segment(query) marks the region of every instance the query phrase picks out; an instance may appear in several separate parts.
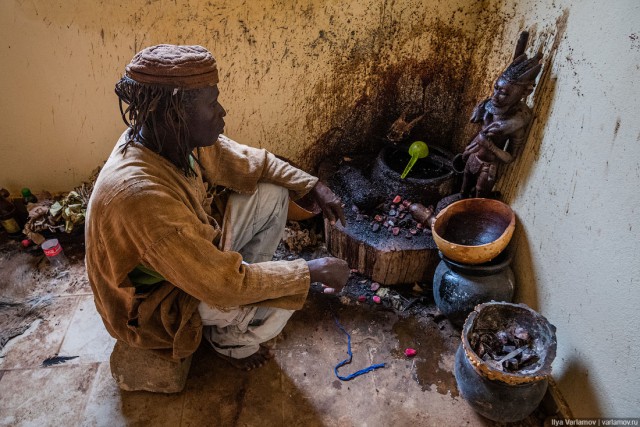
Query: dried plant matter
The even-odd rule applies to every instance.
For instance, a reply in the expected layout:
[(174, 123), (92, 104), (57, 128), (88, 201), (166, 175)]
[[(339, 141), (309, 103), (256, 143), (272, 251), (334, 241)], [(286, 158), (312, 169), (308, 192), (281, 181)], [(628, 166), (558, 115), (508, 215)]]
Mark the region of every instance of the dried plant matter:
[(99, 173), (100, 167), (93, 171), (89, 181), (83, 183), (68, 193), (59, 201), (54, 201), (52, 196), (48, 194), (37, 203), (28, 205), (29, 219), (24, 228), (25, 235), (37, 244), (41, 244), (46, 239), (39, 233), (43, 231), (58, 232), (63, 231), (70, 233), (78, 226), (84, 223), (87, 207), (93, 188), (95, 182)]
[(424, 113), (415, 118), (407, 123), (407, 110), (405, 110), (398, 119), (393, 122), (387, 134), (387, 139), (393, 143), (397, 143), (405, 139), (410, 133), (413, 128), (425, 117)]
[(285, 228), (283, 240), (287, 248), (292, 252), (297, 253), (308, 247), (316, 245), (318, 241), (316, 234), (308, 229), (302, 229), (299, 223), (294, 221), (290, 221)]

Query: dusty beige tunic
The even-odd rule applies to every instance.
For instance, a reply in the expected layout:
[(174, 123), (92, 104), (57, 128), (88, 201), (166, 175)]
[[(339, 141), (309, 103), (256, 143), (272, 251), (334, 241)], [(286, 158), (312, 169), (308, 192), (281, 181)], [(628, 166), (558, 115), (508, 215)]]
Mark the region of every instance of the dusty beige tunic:
[[(317, 178), (291, 166), (264, 150), (241, 145), (223, 136), (212, 147), (202, 148), (194, 153), (203, 166), (203, 171), (196, 165), (197, 177), (187, 177), (176, 167), (164, 158), (141, 146), (131, 146), (123, 156), (119, 148), (125, 142), (123, 134), (101, 172), (91, 196), (86, 219), (86, 261), (88, 277), (95, 297), (96, 307), (111, 335), (136, 347), (157, 350), (163, 355), (178, 358), (186, 357), (197, 349), (201, 339), (202, 327), (197, 307), (200, 300), (218, 308), (253, 304), (300, 310), (307, 295), (310, 279), (305, 260), (268, 262), (244, 266), (238, 252), (220, 251), (216, 246), (220, 236), (220, 225), (212, 216), (211, 205), (214, 188), (225, 187), (237, 192), (252, 193), (259, 181), (275, 183), (289, 189), (294, 197), (304, 195), (316, 184)], [(159, 273), (168, 280), (161, 283), (150, 294), (136, 295), (127, 275), (139, 264), (143, 264)]]

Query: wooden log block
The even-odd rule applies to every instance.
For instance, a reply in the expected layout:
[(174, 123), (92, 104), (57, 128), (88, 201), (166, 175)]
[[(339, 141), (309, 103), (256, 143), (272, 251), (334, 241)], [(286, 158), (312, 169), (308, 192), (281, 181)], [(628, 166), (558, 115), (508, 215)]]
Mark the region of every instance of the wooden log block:
[(328, 251), (334, 256), (347, 261), (350, 267), (356, 269), (364, 275), (384, 285), (395, 285), (418, 282), (431, 282), (437, 265), (440, 260), (435, 245), (430, 238), (428, 243), (421, 245), (398, 236), (390, 236), (386, 239), (371, 240), (351, 229), (343, 227), (338, 223), (332, 227), (325, 219), (325, 239)]

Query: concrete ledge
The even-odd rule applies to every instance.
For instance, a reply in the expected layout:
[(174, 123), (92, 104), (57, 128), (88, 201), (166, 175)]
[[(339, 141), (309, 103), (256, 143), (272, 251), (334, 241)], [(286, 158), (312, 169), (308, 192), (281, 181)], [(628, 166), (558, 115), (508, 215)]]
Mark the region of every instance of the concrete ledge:
[(159, 357), (151, 351), (134, 348), (121, 341), (117, 341), (110, 357), (110, 366), (112, 375), (120, 389), (128, 391), (137, 391), (141, 390), (160, 393), (176, 393), (182, 391), (185, 385), (192, 358), (191, 356), (180, 361), (172, 361)]

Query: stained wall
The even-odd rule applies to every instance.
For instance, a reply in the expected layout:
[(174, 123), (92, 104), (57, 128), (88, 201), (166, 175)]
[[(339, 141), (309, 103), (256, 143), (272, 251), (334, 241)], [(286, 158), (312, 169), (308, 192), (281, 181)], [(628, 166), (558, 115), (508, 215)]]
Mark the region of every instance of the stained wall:
[[(557, 327), (558, 351), (553, 375), (576, 417), (637, 417), (640, 413), (640, 373), (637, 356), (640, 351), (640, 338), (638, 334), (640, 294), (638, 279), (640, 275), (640, 197), (637, 187), (640, 180), (640, 106), (640, 4), (636, 1), (545, 1), (521, 2), (508, 0), (500, 4), (500, 14), (506, 18), (502, 40), (515, 41), (520, 29), (529, 29), (534, 40), (530, 53), (541, 49), (545, 54), (545, 67), (532, 98), (536, 115), (523, 154), (506, 172), (500, 185), (501, 190), (518, 215), (517, 252), (514, 267), (518, 284), (517, 299), (530, 305), (543, 314)], [(498, 62), (507, 60), (510, 50), (493, 56)]]
[[(426, 0), (344, 2), (316, 0), (243, 2), (190, 0), (181, 2), (136, 0), (128, 2), (7, 0), (0, 3), (0, 67), (1, 113), (4, 125), (0, 129), (2, 152), (0, 183), (15, 193), (24, 185), (36, 190), (68, 191), (83, 180), (106, 158), (123, 128), (113, 87), (133, 54), (145, 46), (161, 43), (200, 44), (210, 49), (219, 61), (221, 100), (228, 112), (226, 133), (239, 142), (268, 149), (310, 168), (320, 155), (317, 146), (338, 145), (353, 134), (364, 135), (377, 123), (390, 123), (405, 109), (416, 115), (426, 102), (438, 108), (428, 108), (433, 136), (449, 143), (453, 137), (452, 113), (463, 88), (481, 2)], [(397, 83), (408, 88), (400, 94)]]

